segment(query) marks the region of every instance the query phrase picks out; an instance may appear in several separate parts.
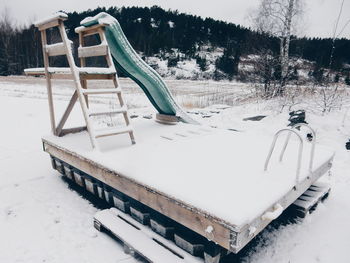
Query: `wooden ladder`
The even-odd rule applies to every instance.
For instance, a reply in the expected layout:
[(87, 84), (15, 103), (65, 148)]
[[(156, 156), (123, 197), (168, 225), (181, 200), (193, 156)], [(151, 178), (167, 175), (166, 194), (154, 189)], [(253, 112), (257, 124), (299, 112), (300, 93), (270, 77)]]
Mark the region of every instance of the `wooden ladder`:
[[(65, 29), (63, 21), (67, 19), (68, 18), (60, 13), (56, 16), (35, 24), (41, 33), (45, 72), (49, 103), (51, 126), (53, 134), (57, 136), (62, 136), (69, 133), (79, 132), (83, 130), (87, 129), (93, 149), (98, 147), (96, 139), (102, 137), (128, 133), (133, 145), (135, 142), (133, 128), (131, 127), (126, 104), (123, 99), (122, 92), (106, 39), (104, 31), (106, 25), (98, 25), (87, 28), (83, 27), (76, 28), (76, 31), (79, 35), (79, 42), (78, 55), (80, 59), (81, 67), (77, 67), (73, 59), (71, 42), (68, 38)], [(56, 126), (55, 119), (51, 79), (56, 78), (72, 79), (74, 81), (75, 91), (58, 125)], [(91, 111), (89, 107), (89, 96), (99, 94), (116, 94), (121, 107), (115, 110)], [(123, 114), (125, 123), (125, 127), (119, 128), (114, 126), (102, 129), (97, 129), (93, 127), (93, 121), (92, 117), (106, 115), (115, 115), (118, 114)], [(63, 129), (66, 122), (77, 100), (79, 100), (86, 125), (87, 126), (68, 129)], [(59, 56), (64, 54), (68, 61), (69, 67), (66, 71), (62, 70), (55, 72), (54, 68), (50, 68), (49, 63), (49, 57), (54, 56)], [(86, 58), (100, 56), (105, 58), (109, 68), (92, 68), (86, 67)], [(113, 80), (113, 88), (106, 88), (100, 89), (87, 88), (87, 80), (97, 80), (106, 79)], [(57, 27), (62, 40), (62, 43), (48, 44), (46, 30)], [(86, 47), (84, 44), (84, 37), (98, 34), (102, 42), (98, 45)]]

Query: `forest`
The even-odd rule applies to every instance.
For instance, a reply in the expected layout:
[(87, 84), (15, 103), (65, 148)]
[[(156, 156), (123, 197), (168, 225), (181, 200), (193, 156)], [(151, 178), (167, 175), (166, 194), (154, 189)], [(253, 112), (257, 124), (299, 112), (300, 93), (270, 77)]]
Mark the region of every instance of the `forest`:
[[(169, 10), (165, 10), (157, 6), (149, 7), (116, 7), (106, 8), (102, 7), (78, 13), (68, 13), (69, 18), (65, 23), (69, 38), (75, 43), (79, 42), (73, 28), (79, 26), (81, 20), (88, 16), (93, 16), (100, 12), (106, 12), (117, 18), (132, 46), (144, 57), (157, 56), (163, 56), (177, 50), (188, 59), (194, 58), (202, 70), (206, 70), (205, 58), (198, 56), (197, 51), (204, 47), (209, 51), (218, 48), (223, 48), (223, 54), (215, 62), (215, 67), (219, 70), (228, 74), (231, 80), (238, 72), (238, 66), (243, 57), (264, 53), (273, 56), (278, 56), (279, 48), (278, 39), (266, 34), (258, 33), (254, 30), (230, 23)], [(40, 34), (34, 26), (15, 26), (8, 17), (4, 16), (0, 21), (0, 75), (14, 75), (23, 74), (23, 68), (38, 67), (43, 66)], [(312, 63), (313, 67), (311, 74), (321, 73), (330, 66), (332, 71), (343, 75), (348, 73), (350, 61), (350, 39), (335, 39), (334, 52), (331, 64), (330, 62), (333, 40), (329, 38), (299, 38), (292, 36), (289, 53), (292, 58), (308, 60)], [(167, 64), (171, 66), (171, 59), (178, 61), (178, 57), (170, 58)], [(63, 58), (58, 64), (64, 64)]]

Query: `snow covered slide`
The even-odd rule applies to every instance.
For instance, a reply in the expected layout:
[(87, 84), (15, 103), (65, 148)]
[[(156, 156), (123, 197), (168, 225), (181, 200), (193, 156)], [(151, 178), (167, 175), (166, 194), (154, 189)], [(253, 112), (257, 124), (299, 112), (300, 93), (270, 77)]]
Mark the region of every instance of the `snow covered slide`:
[[(176, 103), (167, 86), (158, 73), (154, 70), (146, 63), (141, 58), (132, 47), (124, 34), (118, 20), (106, 13), (102, 12), (94, 17), (89, 17), (80, 22), (83, 27), (89, 27), (97, 24), (101, 24), (105, 25), (105, 32), (108, 44), (116, 67), (137, 83), (142, 89), (150, 101), (160, 114), (177, 116), (184, 122), (195, 124), (197, 122), (189, 117), (185, 111)], [(79, 31), (78, 27), (75, 31)]]

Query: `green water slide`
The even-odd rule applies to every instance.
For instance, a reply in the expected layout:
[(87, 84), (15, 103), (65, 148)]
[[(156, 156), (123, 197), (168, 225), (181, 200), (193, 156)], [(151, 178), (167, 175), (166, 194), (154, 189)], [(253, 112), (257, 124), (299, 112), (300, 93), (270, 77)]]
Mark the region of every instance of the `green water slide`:
[(175, 101), (167, 86), (158, 73), (153, 69), (144, 61), (141, 58), (132, 47), (124, 34), (118, 21), (113, 17), (106, 13), (102, 12), (94, 17), (85, 18), (81, 23), (82, 26), (89, 27), (96, 24), (103, 24), (107, 26), (105, 31), (106, 37), (113, 59), (115, 65), (118, 70), (122, 72), (136, 82), (142, 89), (152, 104), (160, 114), (178, 116), (182, 122), (197, 124)]

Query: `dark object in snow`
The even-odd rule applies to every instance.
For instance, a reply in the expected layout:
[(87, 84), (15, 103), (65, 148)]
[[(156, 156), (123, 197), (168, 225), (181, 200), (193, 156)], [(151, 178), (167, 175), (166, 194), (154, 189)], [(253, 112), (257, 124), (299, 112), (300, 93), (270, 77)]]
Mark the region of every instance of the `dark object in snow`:
[(265, 119), (266, 115), (259, 115), (255, 116), (242, 119), (244, 120), (242, 121), (261, 121), (264, 117)]
[(134, 119), (132, 118), (138, 118), (138, 115), (132, 114), (134, 115), (130, 115), (130, 118)]
[(152, 115), (151, 114), (149, 115), (144, 115), (143, 118), (148, 119), (152, 119)]
[(306, 137), (307, 137), (307, 140), (311, 142), (313, 139), (313, 135), (310, 133), (308, 133)]
[(305, 120), (305, 111), (303, 110), (296, 110), (298, 111), (293, 111), (289, 113), (290, 116), (288, 120), (289, 120), (290, 124), (289, 122), (288, 126), (292, 126), (299, 123), (303, 123), (308, 124)]
[(346, 142), (346, 149), (349, 150), (350, 150), (350, 138), (348, 142)]
[(174, 240), (176, 245), (184, 250), (190, 254), (194, 256), (200, 257), (203, 256), (204, 248), (203, 241), (203, 237), (202, 237), (195, 233), (191, 232), (191, 233), (184, 231), (182, 231), (182, 232), (174, 234)]

